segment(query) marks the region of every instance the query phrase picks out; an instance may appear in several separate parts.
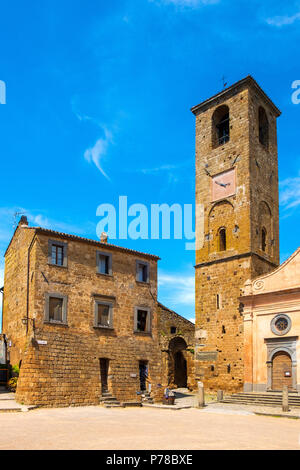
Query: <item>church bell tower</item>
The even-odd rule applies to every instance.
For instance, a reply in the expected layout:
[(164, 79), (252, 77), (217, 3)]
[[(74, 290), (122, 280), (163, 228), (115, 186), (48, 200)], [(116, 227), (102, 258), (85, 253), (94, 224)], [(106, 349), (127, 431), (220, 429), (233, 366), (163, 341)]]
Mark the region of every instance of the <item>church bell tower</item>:
[(243, 307), (239, 299), (244, 282), (273, 270), (279, 265), (279, 213), (278, 190), (277, 135), (276, 120), (281, 113), (252, 77), (249, 76), (191, 109), (196, 119), (196, 202), (197, 206), (195, 286), (196, 292), (196, 346), (195, 353), (196, 379), (204, 382), (207, 389), (237, 391), (242, 389), (244, 373), (243, 366)]

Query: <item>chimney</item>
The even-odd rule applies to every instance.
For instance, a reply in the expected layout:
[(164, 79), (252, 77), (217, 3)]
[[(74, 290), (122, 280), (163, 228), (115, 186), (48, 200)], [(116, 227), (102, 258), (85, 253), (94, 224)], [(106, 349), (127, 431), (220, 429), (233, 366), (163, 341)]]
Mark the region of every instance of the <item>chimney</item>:
[(104, 232), (101, 233), (100, 241), (101, 239), (101, 243), (107, 243), (108, 241), (108, 234)]
[(28, 226), (28, 220), (26, 216), (22, 215), (19, 222), (18, 226)]

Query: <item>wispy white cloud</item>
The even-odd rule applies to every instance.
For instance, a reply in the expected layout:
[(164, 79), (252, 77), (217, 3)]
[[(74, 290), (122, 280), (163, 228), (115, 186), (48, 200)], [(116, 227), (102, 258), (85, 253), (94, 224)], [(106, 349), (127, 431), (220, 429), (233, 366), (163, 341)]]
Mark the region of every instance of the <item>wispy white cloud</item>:
[(113, 142), (112, 136), (111, 132), (104, 128), (104, 137), (98, 139), (93, 147), (87, 149), (84, 153), (84, 158), (89, 162), (94, 164), (103, 175), (106, 179), (110, 180), (109, 176), (105, 172), (102, 167), (102, 159), (106, 156), (109, 145)]
[(284, 210), (292, 209), (300, 205), (300, 176), (293, 178), (288, 178), (284, 180), (279, 183), (280, 191), (280, 204)]
[(170, 302), (172, 305), (177, 304), (193, 307), (195, 300), (195, 279), (193, 274), (169, 273), (164, 272), (160, 271), (158, 275), (158, 284), (160, 291), (162, 291), (165, 301)]
[(30, 225), (34, 226), (38, 226), (49, 229), (65, 232), (80, 234), (86, 233), (83, 226), (77, 226), (66, 222), (53, 219), (48, 217), (39, 211), (33, 211), (25, 208), (15, 207), (10, 208), (0, 207), (0, 244), (3, 245), (8, 244), (21, 215), (26, 215), (27, 218)]
[(293, 24), (294, 23), (298, 20), (300, 20), (300, 12), (297, 12), (297, 13), (293, 15), (289, 15), (277, 16), (271, 17), (266, 19), (267, 24), (277, 27), (281, 27)]
[(166, 164), (168, 165), (163, 165), (156, 167), (137, 170), (138, 171), (144, 174), (149, 174), (151, 175), (160, 172), (175, 170), (179, 168), (181, 166), (177, 165), (170, 165)]
[(112, 132), (97, 119), (87, 114), (81, 113), (78, 109), (76, 102), (76, 97), (73, 97), (71, 101), (71, 108), (73, 113), (79, 121), (84, 122), (89, 122), (93, 124), (101, 130), (101, 133), (105, 135), (101, 137), (95, 142), (94, 147), (87, 148), (84, 153), (84, 158), (90, 163), (94, 163), (97, 168), (103, 175), (106, 179), (110, 180), (107, 174), (104, 170), (102, 166), (102, 161), (107, 154), (108, 149), (109, 145), (113, 143), (113, 137)]

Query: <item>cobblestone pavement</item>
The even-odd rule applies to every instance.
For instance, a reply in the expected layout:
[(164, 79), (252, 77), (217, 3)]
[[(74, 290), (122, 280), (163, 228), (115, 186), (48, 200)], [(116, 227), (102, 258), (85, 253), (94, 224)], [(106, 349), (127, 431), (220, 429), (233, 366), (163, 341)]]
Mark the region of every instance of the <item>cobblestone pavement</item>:
[(0, 436), (0, 449), (106, 449), (110, 450), (125, 449), (131, 450), (148, 449), (159, 450), (168, 449), (172, 450), (207, 449), (300, 449), (300, 428), (298, 420), (260, 416), (245, 414), (241, 410), (232, 411), (230, 418), (228, 407), (226, 412), (208, 407), (203, 410), (192, 408), (174, 412), (163, 409), (133, 408), (106, 409), (101, 407), (83, 407), (81, 408), (39, 409), (24, 413), (3, 413), (0, 418), (2, 432)]

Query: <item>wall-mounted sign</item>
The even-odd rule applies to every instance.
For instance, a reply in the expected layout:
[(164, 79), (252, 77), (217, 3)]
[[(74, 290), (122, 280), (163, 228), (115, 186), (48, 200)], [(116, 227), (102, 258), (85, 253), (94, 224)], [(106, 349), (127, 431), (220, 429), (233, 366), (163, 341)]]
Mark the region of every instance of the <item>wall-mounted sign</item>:
[(219, 352), (211, 352), (203, 351), (201, 352), (197, 352), (196, 355), (196, 360), (201, 361), (217, 361), (218, 353)]
[(40, 345), (47, 345), (47, 341), (41, 340), (37, 340), (37, 343)]
[(132, 378), (136, 378), (137, 376), (137, 374), (135, 373), (131, 373), (130, 376)]

